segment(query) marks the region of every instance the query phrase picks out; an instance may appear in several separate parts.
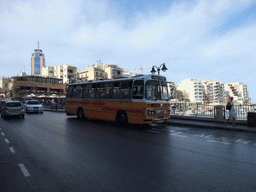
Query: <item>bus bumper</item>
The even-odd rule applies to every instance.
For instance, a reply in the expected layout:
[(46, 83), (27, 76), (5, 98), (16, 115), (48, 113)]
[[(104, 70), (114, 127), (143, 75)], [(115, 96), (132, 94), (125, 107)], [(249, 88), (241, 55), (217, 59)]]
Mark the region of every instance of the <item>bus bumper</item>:
[(161, 118), (145, 118), (144, 121), (146, 123), (151, 123), (158, 124), (165, 123), (169, 123), (170, 119), (168, 117), (165, 117)]

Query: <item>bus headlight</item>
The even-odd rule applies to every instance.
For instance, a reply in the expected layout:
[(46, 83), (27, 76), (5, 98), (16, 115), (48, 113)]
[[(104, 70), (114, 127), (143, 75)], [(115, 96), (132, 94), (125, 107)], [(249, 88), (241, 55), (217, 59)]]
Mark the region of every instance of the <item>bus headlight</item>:
[(148, 114), (151, 115), (155, 115), (155, 111), (148, 111)]

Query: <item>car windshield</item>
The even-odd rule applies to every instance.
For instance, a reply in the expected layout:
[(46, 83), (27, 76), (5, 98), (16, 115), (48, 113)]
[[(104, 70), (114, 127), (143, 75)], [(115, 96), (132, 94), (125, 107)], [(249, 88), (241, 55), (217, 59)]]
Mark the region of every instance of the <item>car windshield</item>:
[(167, 100), (168, 98), (168, 96), (167, 85), (165, 81), (163, 81), (150, 80), (146, 82), (146, 99), (151, 100)]
[(20, 107), (21, 105), (21, 103), (17, 102), (10, 102), (12, 103), (7, 103), (6, 106), (9, 107)]
[(39, 104), (41, 103), (38, 101), (31, 101), (27, 102), (28, 105), (32, 105)]

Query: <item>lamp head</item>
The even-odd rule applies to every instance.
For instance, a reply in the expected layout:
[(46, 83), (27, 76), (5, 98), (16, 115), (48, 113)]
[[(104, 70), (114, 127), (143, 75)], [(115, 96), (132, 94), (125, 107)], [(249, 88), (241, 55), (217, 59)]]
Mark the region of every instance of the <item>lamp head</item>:
[(150, 72), (153, 74), (157, 73), (156, 72), (154, 68), (154, 66), (152, 66), (152, 70)]
[(164, 72), (168, 70), (165, 65), (165, 63), (163, 63), (163, 66), (161, 70)]

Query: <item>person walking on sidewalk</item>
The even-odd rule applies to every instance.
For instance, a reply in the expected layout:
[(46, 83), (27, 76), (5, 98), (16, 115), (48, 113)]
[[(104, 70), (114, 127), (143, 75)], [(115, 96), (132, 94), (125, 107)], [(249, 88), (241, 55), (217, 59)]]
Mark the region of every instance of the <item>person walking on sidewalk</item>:
[(235, 119), (237, 118), (236, 113), (234, 107), (233, 96), (232, 98), (231, 96), (230, 101), (228, 101), (227, 105), (231, 105), (231, 109), (229, 111), (229, 117), (225, 122), (226, 125), (227, 123), (229, 120), (229, 119), (233, 121), (233, 126), (235, 126)]

